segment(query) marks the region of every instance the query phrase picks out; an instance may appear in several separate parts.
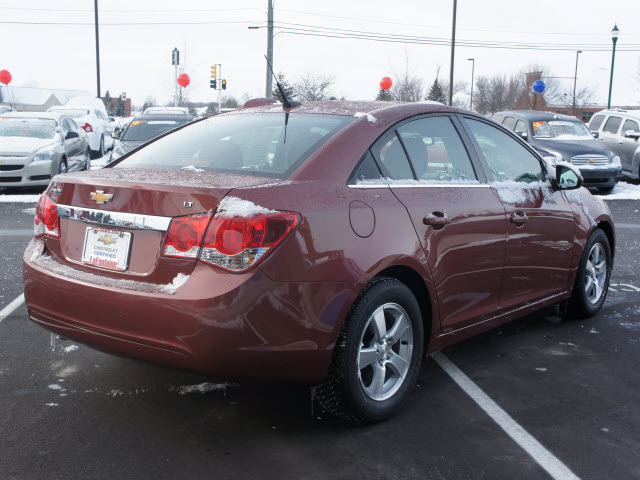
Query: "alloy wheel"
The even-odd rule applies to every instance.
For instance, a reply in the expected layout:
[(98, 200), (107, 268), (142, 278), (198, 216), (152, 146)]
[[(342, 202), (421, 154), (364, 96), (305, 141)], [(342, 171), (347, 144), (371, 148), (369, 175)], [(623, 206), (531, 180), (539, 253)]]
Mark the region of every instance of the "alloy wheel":
[(604, 292), (607, 275), (607, 262), (604, 247), (599, 243), (595, 243), (590, 250), (587, 260), (585, 275), (584, 289), (589, 303), (596, 304), (600, 299)]

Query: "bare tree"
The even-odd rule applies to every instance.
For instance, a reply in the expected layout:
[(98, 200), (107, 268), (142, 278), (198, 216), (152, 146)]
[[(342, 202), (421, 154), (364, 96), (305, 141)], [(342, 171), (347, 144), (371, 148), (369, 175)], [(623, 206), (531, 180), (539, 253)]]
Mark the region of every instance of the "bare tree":
[(334, 83), (334, 77), (326, 74), (312, 73), (307, 73), (299, 78), (293, 85), (293, 89), (299, 100), (306, 101), (315, 101), (328, 99), (330, 95), (328, 91)]
[(425, 96), (425, 90), (423, 80), (417, 76), (411, 71), (408, 59), (405, 55), (405, 69), (403, 73), (394, 75), (395, 79), (394, 83), (390, 91), (393, 100), (411, 102), (420, 102)]
[[(469, 85), (467, 81), (454, 81), (453, 92), (453, 106), (459, 108), (469, 108)], [(442, 90), (448, 94), (449, 90), (449, 80), (444, 80), (440, 83)]]
[(492, 76), (481, 76), (476, 81), (474, 95), (474, 104), (477, 112), (483, 114), (492, 114), (499, 111), (514, 109), (523, 90), (524, 82), (521, 76), (517, 74), (510, 77), (500, 74)]

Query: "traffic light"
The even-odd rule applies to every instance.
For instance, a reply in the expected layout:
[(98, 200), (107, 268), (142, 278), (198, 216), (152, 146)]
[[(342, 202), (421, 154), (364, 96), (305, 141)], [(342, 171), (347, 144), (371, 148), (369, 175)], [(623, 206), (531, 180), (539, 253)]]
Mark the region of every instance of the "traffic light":
[(221, 88), (224, 90), (226, 90), (227, 86), (226, 78), (225, 80), (224, 78), (221, 82)]
[(216, 89), (217, 87), (217, 82), (214, 78), (214, 80), (210, 80), (210, 88)]
[(213, 79), (217, 79), (217, 65), (215, 65), (211, 67), (211, 78)]

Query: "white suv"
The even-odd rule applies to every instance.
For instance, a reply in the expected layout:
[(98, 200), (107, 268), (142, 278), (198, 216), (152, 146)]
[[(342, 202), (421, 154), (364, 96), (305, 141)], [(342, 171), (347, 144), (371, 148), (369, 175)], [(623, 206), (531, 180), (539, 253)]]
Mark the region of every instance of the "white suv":
[(607, 109), (599, 112), (594, 115), (589, 123), (589, 127), (592, 132), (596, 133), (598, 138), (616, 155), (620, 156), (623, 173), (635, 178), (640, 178), (640, 110)]
[(114, 142), (111, 136), (113, 132), (113, 119), (108, 118), (102, 110), (91, 106), (58, 106), (49, 108), (48, 112), (52, 112), (65, 113), (65, 116), (73, 118), (76, 124), (86, 132), (89, 145), (92, 153), (92, 157), (96, 158), (104, 156), (108, 150), (113, 147)]

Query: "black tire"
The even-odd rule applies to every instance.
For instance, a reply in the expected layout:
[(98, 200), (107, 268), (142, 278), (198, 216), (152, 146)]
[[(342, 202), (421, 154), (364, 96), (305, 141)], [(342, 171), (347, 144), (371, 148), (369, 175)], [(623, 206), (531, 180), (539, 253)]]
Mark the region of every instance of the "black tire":
[(91, 149), (91, 158), (93, 159), (97, 159), (103, 157), (105, 153), (104, 144), (104, 136), (101, 136), (100, 145), (99, 144), (99, 149), (95, 151)]
[(58, 174), (64, 174), (68, 172), (68, 166), (66, 161), (67, 160), (63, 158), (60, 163), (58, 171)]
[(91, 154), (91, 152), (89, 148), (87, 148), (84, 158), (84, 164), (82, 168), (79, 170), (83, 171), (86, 170), (90, 170)]
[[(586, 318), (594, 315), (600, 310), (606, 299), (611, 275), (612, 263), (611, 248), (606, 234), (600, 229), (595, 229), (590, 236), (585, 245), (580, 261), (572, 293), (568, 303), (568, 313), (573, 316), (579, 318)], [(606, 265), (604, 271), (606, 273), (603, 284), (601, 295), (595, 302), (589, 300), (589, 295), (587, 291), (588, 283), (587, 274), (589, 270), (588, 266), (590, 263), (590, 255), (592, 251), (597, 244), (601, 245), (604, 251), (606, 261)]]
[(610, 193), (615, 187), (615, 186), (613, 187), (598, 187), (598, 190), (603, 193)]
[[(352, 307), (343, 325), (335, 347), (327, 379), (315, 392), (316, 398), (323, 409), (329, 413), (355, 424), (377, 422), (388, 418), (395, 414), (408, 399), (415, 385), (422, 361), (424, 337), (422, 319), (419, 306), (414, 296), (407, 286), (393, 278), (382, 277), (374, 280), (364, 288)], [(358, 360), (368, 326), (370, 327), (369, 319), (383, 305), (397, 305), (408, 315), (412, 338), (411, 342), (403, 341), (405, 346), (400, 346), (401, 341), (393, 346), (389, 345), (388, 355), (399, 354), (398, 348), (410, 348), (408, 344), (413, 343), (407, 369), (402, 381), (396, 379), (397, 390), (391, 389), (389, 398), (374, 400), (365, 390), (365, 375), (369, 366), (359, 369)], [(370, 365), (372, 369), (383, 363), (387, 365), (391, 361), (378, 359)], [(395, 319), (387, 317), (386, 309), (384, 313), (389, 330)], [(389, 375), (389, 383), (394, 379)], [(383, 383), (386, 385), (386, 374)]]

